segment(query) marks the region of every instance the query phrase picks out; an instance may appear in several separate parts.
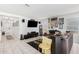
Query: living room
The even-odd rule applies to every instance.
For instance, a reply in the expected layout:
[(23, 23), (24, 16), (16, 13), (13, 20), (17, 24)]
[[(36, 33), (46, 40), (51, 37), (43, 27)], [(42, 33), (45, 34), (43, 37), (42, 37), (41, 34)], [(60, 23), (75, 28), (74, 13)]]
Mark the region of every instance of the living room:
[[(64, 4), (63, 5), (61, 4), (1, 4), (0, 7), (0, 18), (1, 32), (0, 30), (1, 35), (1, 39), (0, 41), (1, 43), (0, 48), (1, 46), (0, 53), (4, 54), (8, 53), (7, 54), (11, 53), (14, 54), (24, 53), (22, 54), (68, 54), (79, 53), (77, 49), (75, 48), (74, 50), (74, 46), (79, 46), (78, 43), (79, 43), (78, 36), (79, 35), (78, 30), (79, 30), (78, 26), (79, 24), (78, 25), (79, 12), (78, 14), (79, 7), (78, 9), (79, 4), (76, 5), (72, 4), (71, 5), (67, 4), (68, 5)], [(43, 44), (43, 38), (44, 40), (45, 38), (44, 43), (49, 43), (49, 45)], [(48, 12), (49, 11), (51, 12)], [(74, 44), (75, 43), (77, 44)], [(12, 52), (13, 51), (15, 52)], [(76, 52), (73, 52), (74, 51)]]

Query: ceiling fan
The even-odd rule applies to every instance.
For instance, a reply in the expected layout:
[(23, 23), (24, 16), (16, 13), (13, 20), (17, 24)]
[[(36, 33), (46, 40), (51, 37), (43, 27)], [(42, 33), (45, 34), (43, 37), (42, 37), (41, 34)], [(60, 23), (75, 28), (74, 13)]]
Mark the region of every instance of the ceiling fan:
[(30, 7), (30, 5), (29, 4), (25, 4), (25, 6)]

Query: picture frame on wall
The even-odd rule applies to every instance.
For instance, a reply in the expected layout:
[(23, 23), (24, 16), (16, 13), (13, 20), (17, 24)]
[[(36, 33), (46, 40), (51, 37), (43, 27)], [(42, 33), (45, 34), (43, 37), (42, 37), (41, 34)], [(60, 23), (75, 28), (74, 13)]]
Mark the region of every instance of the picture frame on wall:
[(57, 17), (53, 17), (55, 18), (51, 18), (51, 26), (55, 28), (59, 27), (58, 26), (58, 24)]
[(59, 24), (64, 24), (64, 18), (59, 18)]
[(64, 18), (59, 18), (59, 29), (63, 29), (64, 22)]
[(51, 29), (59, 27), (58, 26), (58, 22), (57, 17), (53, 17), (55, 18), (48, 18), (48, 28)]
[(51, 18), (48, 18), (48, 28), (51, 29)]

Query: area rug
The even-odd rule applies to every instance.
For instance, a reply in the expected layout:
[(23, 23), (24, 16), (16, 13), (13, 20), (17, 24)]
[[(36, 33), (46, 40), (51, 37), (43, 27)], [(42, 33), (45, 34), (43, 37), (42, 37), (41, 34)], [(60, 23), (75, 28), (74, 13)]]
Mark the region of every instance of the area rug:
[(39, 51), (38, 49), (39, 45), (34, 42), (37, 40), (30, 42), (27, 43), (37, 50), (42, 53), (41, 49), (39, 47)]

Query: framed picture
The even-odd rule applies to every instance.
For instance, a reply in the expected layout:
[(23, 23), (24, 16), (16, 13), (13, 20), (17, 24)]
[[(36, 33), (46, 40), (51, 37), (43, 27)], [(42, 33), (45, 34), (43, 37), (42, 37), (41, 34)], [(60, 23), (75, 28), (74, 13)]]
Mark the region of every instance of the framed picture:
[(59, 18), (59, 29), (63, 29), (64, 22), (64, 18)]
[(51, 27), (53, 27), (57, 28), (58, 26), (58, 24), (57, 17), (53, 18), (51, 18)]
[(48, 19), (48, 27), (50, 30), (51, 26), (51, 21), (49, 17)]
[(59, 18), (59, 24), (64, 24), (64, 18)]
[(58, 26), (58, 22), (57, 17), (53, 17), (55, 18), (48, 18), (48, 28), (51, 29), (59, 27)]

